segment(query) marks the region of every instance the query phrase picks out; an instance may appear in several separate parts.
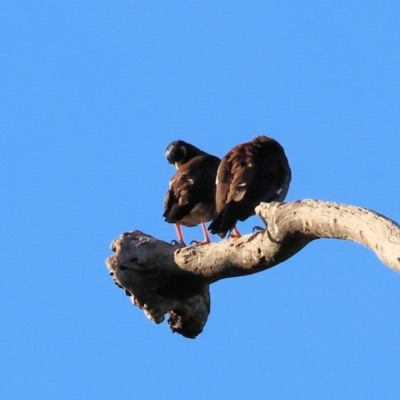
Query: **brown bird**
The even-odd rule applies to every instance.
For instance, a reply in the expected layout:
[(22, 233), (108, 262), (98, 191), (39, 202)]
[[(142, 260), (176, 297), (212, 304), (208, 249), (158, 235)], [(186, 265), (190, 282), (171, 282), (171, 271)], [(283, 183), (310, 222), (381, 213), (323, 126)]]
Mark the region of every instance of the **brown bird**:
[(238, 145), (228, 152), (222, 159), (217, 172), (216, 189), (216, 207), (217, 215), (210, 225), (208, 229), (212, 234), (218, 234), (222, 239), (229, 232), (234, 231), (236, 237), (241, 236), (235, 227), (238, 220), (243, 221), (255, 214), (255, 207), (261, 202), (283, 201), (287, 194), (291, 178), (291, 171), (283, 148), (276, 140), (263, 136), (259, 136), (249, 142)]
[(165, 221), (171, 223), (175, 224), (178, 237), (180, 243), (185, 245), (181, 229), (181, 225), (190, 227), (201, 224), (204, 235), (204, 242), (194, 241), (197, 244), (202, 244), (209, 243), (210, 239), (204, 223), (211, 220), (216, 216), (215, 205), (215, 182), (217, 170), (220, 159), (203, 151), (192, 145), (181, 140), (173, 141), (167, 148), (165, 154), (169, 163), (174, 164), (178, 170), (172, 178), (164, 201), (164, 213)]

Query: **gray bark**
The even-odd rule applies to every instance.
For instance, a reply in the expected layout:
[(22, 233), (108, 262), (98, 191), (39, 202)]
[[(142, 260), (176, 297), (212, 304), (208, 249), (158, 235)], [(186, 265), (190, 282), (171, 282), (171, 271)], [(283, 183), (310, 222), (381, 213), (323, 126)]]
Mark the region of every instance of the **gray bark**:
[(126, 232), (112, 242), (111, 249), (116, 253), (107, 259), (107, 265), (116, 284), (125, 290), (134, 304), (144, 310), (146, 317), (156, 323), (163, 322), (165, 314), (169, 314), (168, 322), (172, 330), (190, 338), (196, 337), (203, 329), (210, 311), (209, 285), (221, 279), (242, 276), (259, 272), (279, 264), (291, 257), (313, 240), (321, 238), (331, 238), (355, 241), (371, 249), (384, 264), (396, 271), (400, 271), (400, 226), (386, 217), (370, 210), (353, 206), (315, 200), (303, 200), (290, 203), (262, 203), (256, 208), (256, 212), (269, 227), (259, 232), (202, 246), (181, 247), (164, 242), (139, 231)]

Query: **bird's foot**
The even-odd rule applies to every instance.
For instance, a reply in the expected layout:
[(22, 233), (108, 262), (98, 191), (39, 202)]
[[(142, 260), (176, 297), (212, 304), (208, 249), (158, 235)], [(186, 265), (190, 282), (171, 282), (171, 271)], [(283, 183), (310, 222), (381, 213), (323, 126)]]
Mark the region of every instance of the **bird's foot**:
[(192, 240), (190, 243), (190, 245), (198, 246), (205, 245), (210, 243), (210, 241), (204, 241)]
[(186, 247), (186, 244), (182, 241), (173, 240), (169, 243), (172, 244), (174, 246)]
[(240, 238), (242, 236), (236, 227), (236, 225), (232, 230), (228, 237), (234, 239)]

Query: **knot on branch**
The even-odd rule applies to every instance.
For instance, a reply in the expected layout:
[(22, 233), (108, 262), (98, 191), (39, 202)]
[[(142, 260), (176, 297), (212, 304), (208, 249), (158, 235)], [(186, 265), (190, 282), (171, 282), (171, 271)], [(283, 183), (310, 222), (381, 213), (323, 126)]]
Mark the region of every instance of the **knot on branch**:
[(188, 338), (195, 338), (203, 329), (210, 311), (210, 304), (209, 285), (201, 278), (179, 268), (174, 262), (174, 251), (180, 248), (138, 231), (134, 231), (123, 234), (110, 245), (115, 254), (107, 259), (106, 263), (115, 282), (120, 288), (124, 289), (126, 294), (130, 296), (133, 304), (143, 310), (147, 318), (156, 323), (162, 323), (165, 314), (169, 314), (168, 324), (173, 332), (177, 332)]

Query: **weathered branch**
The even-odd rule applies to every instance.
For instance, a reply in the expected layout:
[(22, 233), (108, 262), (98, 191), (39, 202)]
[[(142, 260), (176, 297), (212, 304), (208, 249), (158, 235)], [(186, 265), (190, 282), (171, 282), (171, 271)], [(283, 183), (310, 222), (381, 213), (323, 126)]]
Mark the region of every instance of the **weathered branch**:
[(360, 243), (373, 250), (383, 263), (396, 271), (400, 272), (400, 226), (386, 217), (372, 211), (359, 207), (315, 200), (305, 200), (289, 203), (262, 203), (256, 208), (256, 212), (264, 221), (268, 221), (268, 228), (260, 232), (203, 246), (181, 248), (156, 239), (139, 231), (125, 233), (113, 242), (111, 247), (115, 254), (107, 259), (107, 265), (117, 284), (125, 289), (126, 293), (130, 295), (134, 304), (143, 309), (148, 318), (157, 323), (162, 322), (165, 314), (169, 313), (169, 322), (171, 329), (187, 337), (195, 337), (201, 332), (206, 322), (210, 309), (209, 284), (224, 278), (242, 276), (262, 271), (272, 267), (288, 259), (313, 240), (320, 238), (332, 238), (350, 240)]

